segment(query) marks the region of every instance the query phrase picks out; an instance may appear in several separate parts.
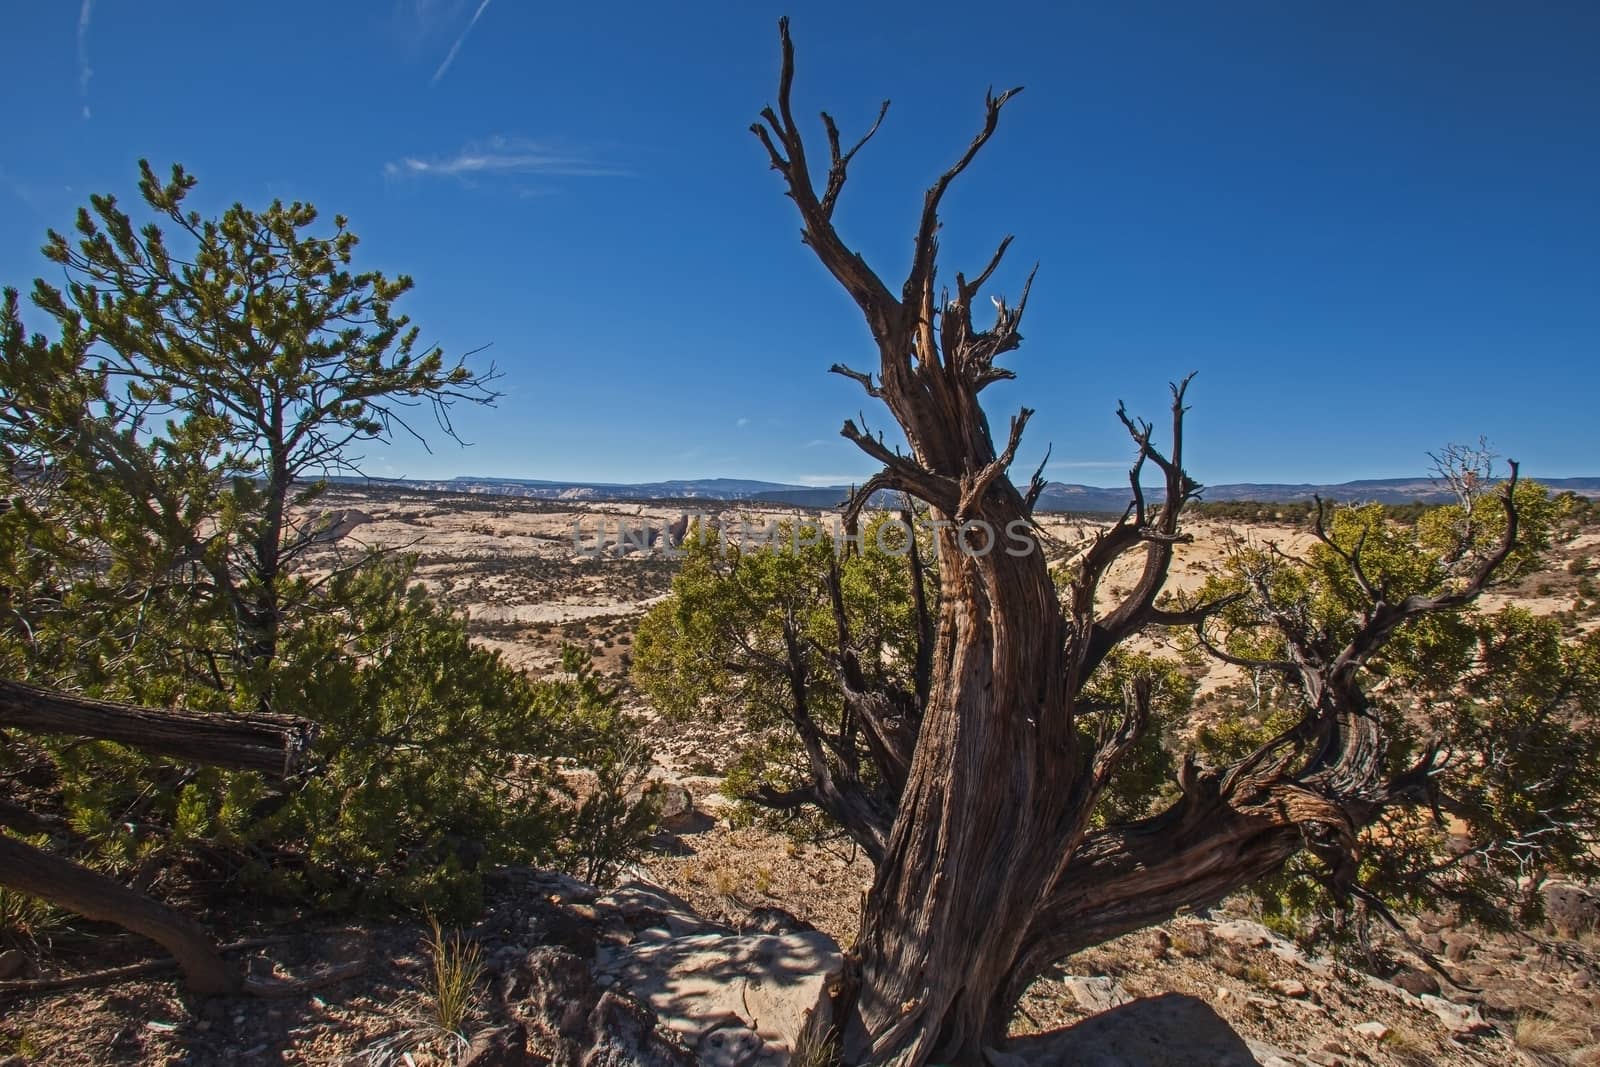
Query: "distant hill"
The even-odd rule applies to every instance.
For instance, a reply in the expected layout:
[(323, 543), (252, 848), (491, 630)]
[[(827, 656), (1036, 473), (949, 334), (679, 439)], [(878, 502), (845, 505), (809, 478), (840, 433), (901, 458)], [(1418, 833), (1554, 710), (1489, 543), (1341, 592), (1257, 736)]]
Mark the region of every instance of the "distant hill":
[[(817, 487), (753, 480), (721, 478), (674, 480), (643, 483), (598, 483), (464, 476), (443, 480), (379, 480), (372, 481), (438, 491), (501, 495), (551, 500), (705, 500), (779, 504), (822, 509), (839, 505), (851, 490), (845, 485)], [(1238, 483), (1206, 486), (1201, 497), (1206, 501), (1301, 502), (1318, 495), (1331, 502), (1434, 503), (1450, 500), (1449, 491), (1432, 478), (1363, 479), (1337, 484)], [(1039, 510), (1098, 514), (1121, 512), (1129, 501), (1128, 489), (1050, 482), (1040, 497)], [(1570, 491), (1583, 496), (1600, 497), (1600, 477), (1539, 480), (1556, 492)], [(339, 482), (360, 483), (362, 479), (338, 478)], [(1146, 491), (1155, 499), (1160, 490), (1153, 487)]]

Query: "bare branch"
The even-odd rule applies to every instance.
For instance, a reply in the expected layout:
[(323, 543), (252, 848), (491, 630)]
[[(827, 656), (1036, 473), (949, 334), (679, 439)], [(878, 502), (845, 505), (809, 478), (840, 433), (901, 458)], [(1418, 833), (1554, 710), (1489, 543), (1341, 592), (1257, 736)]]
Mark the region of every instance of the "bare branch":
[(819, 205), (824, 219), (831, 219), (835, 204), (847, 177), (848, 164), (856, 154), (877, 132), (890, 106), (890, 101), (886, 99), (882, 103), (877, 116), (871, 127), (849, 151), (841, 154), (839, 132), (833, 119), (826, 111), (822, 112), (821, 117), (826, 129), (830, 150), (831, 163), (825, 191)]
[(870, 396), (876, 399), (882, 397), (882, 392), (873, 382), (871, 374), (855, 370), (840, 363), (835, 363), (830, 368), (830, 372), (849, 378), (858, 382)]
[(958, 298), (963, 304), (969, 304), (972, 298), (979, 293), (1000, 263), (1013, 240), (1015, 235), (1007, 235), (1000, 243), (988, 264), (975, 280), (969, 286), (961, 272), (956, 273)]
[(938, 209), (943, 196), (951, 183), (972, 161), (996, 130), (1001, 109), (1013, 97), (1022, 91), (1020, 85), (995, 96), (992, 89), (986, 93), (984, 124), (966, 151), (955, 164), (943, 173), (925, 195), (922, 215), (915, 243), (912, 267), (904, 287), (902, 299), (906, 308), (920, 306), (924, 294), (930, 294), (937, 247)]
[(1047, 444), (1047, 450), (1039, 465), (1030, 478), (1029, 486), (1024, 497), (1024, 510), (1031, 515), (1037, 503), (1048, 484), (1044, 476), (1044, 472), (1049, 461), (1053, 448), (1053, 444)]
[(957, 515), (959, 519), (965, 520), (978, 513), (982, 498), (992, 484), (1011, 466), (1020, 443), (1026, 424), (1034, 413), (1033, 409), (1024, 407), (1011, 419), (1007, 444), (999, 456), (970, 478), (964, 478)]

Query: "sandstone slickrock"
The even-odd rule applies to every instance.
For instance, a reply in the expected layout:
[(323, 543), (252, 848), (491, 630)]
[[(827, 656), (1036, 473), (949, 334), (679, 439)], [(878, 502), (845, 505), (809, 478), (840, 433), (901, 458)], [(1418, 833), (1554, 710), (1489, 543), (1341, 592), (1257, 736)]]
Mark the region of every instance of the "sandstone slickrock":
[(587, 1018), (590, 1042), (579, 1063), (579, 1067), (698, 1067), (693, 1055), (666, 1042), (655, 1030), (655, 1019), (648, 1009), (630, 998), (608, 991), (601, 995)]
[(653, 1007), (665, 1025), (680, 1034), (689, 1046), (701, 1049), (707, 1037), (735, 1020), (762, 1040), (759, 1054), (740, 1063), (780, 1065), (786, 1061), (812, 1012), (825, 1009), (827, 984), (838, 974), (843, 959), (836, 944), (818, 930), (779, 934), (715, 932), (639, 941), (627, 946), (600, 949), (598, 968), (602, 980), (610, 979)]

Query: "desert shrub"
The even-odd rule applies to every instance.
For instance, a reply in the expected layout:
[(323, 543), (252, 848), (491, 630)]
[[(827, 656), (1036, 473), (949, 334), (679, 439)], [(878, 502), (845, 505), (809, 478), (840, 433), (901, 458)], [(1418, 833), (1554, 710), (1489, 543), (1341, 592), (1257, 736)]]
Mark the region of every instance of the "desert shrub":
[[(1410, 788), (1420, 803), (1387, 806), (1378, 822), (1362, 831), (1358, 880), (1372, 905), (1397, 910), (1447, 906), (1483, 923), (1502, 925), (1538, 919), (1539, 899), (1520, 888), (1558, 874), (1583, 879), (1598, 871), (1590, 843), (1600, 818), (1600, 733), (1591, 711), (1600, 695), (1600, 636), (1566, 638), (1560, 621), (1508, 606), (1492, 612), (1470, 607), (1413, 621), (1360, 666), (1372, 679), (1365, 713), (1380, 719), (1386, 739), (1385, 766), (1395, 789)], [(1319, 641), (1338, 647), (1373, 610), (1373, 594), (1389, 604), (1455, 587), (1463, 570), (1500, 538), (1507, 520), (1500, 498), (1483, 495), (1473, 504), (1429, 508), (1409, 527), (1390, 522), (1381, 506), (1339, 509), (1327, 517), (1328, 544), (1317, 544), (1299, 561), (1252, 548), (1239, 552), (1201, 597), (1247, 588), (1250, 594), (1224, 611), (1213, 631), (1225, 634), (1229, 653), (1257, 662), (1292, 656), (1273, 620), (1288, 617)], [(1209, 763), (1225, 765), (1297, 724), (1314, 693), (1306, 692), (1283, 671), (1275, 682), (1251, 695), (1241, 686), (1224, 695), (1225, 715), (1197, 732), (1197, 747)], [(1253, 887), (1266, 919), (1290, 932), (1309, 925), (1338, 932), (1316, 918), (1348, 914), (1349, 903), (1316, 891), (1320, 865), (1304, 853)], [(1532, 482), (1516, 488), (1521, 537), (1498, 578), (1513, 582), (1533, 572), (1571, 506)], [(1409, 786), (1420, 753), (1444, 753), (1435, 772)], [(1341, 553), (1360, 553), (1359, 577)]]
[(564, 679), (545, 683), (563, 697), (566, 760), (581, 759), (582, 766), (593, 774), (593, 781), (585, 796), (565, 789), (568, 806), (563, 831), (556, 843), (556, 857), (561, 866), (587, 881), (606, 885), (639, 853), (641, 842), (656, 828), (657, 810), (654, 798), (643, 789), (650, 763), (648, 747), (639, 739), (639, 726), (621, 707), (615, 687), (606, 685), (580, 650), (570, 647), (563, 650)]
[(70, 828), (53, 846), (147, 887), (177, 868), (206, 886), (271, 888), (335, 907), (463, 912), (476, 902), (482, 869), (492, 863), (561, 858), (577, 839), (606, 841), (606, 855), (625, 856), (648, 820), (636, 799), (586, 811), (568, 802), (556, 769), (562, 760), (596, 761), (622, 782), (644, 758), (613, 695), (572, 682), (535, 682), (469, 640), (465, 621), (410, 585), (415, 562), (341, 544), (335, 513), (318, 509), (331, 473), (357, 470), (350, 446), (387, 437), (427, 410), (447, 435), (454, 404), (492, 402), (493, 369), (480, 373), (419, 342), (419, 330), (393, 308), (412, 281), (349, 269), (358, 242), (341, 216), (325, 227), (311, 205), (274, 203), (259, 213), (238, 205), (209, 221), (184, 207), (193, 179), (177, 167), (168, 182), (141, 164), (142, 223), (104, 196), (79, 213), (74, 238), (51, 231), (44, 252), (69, 278), (65, 288), (37, 280), (32, 303), (58, 331), (54, 339), (24, 329), (19, 294), (7, 289), (0, 316), (0, 499), (0, 662), (5, 676), (109, 699), (222, 713), (266, 711), (304, 716), (322, 728), (305, 772), (289, 784), (151, 757), (115, 745), (56, 738), (12, 738), (0, 751), (0, 788), (60, 809)]
[[(630, 787), (649, 761), (632, 722), (572, 652), (567, 680), (532, 680), (468, 638), (465, 620), (434, 602), (410, 582), (408, 561), (394, 560), (339, 576), (327, 587), (324, 607), (285, 632), (272, 673), (279, 710), (312, 719), (321, 727), (306, 772), (281, 791), (254, 774), (175, 766), (113, 744), (42, 738), (31, 746), (54, 772), (66, 814), (96, 863), (116, 872), (203, 856), (228, 881), (333, 907), (372, 912), (423, 909), (457, 917), (477, 906), (484, 869), (504, 862), (568, 862), (585, 877), (601, 876), (632, 855), (652, 826), (650, 808)], [(603, 789), (581, 803), (567, 795), (555, 768), (563, 759), (600, 767)], [(137, 688), (147, 694), (158, 686), (147, 677)], [(234, 699), (248, 707), (252, 698), (242, 689)], [(104, 695), (125, 695), (106, 684)]]
[(1093, 818), (1098, 826), (1145, 816), (1154, 801), (1174, 794), (1175, 763), (1172, 730), (1181, 725), (1192, 704), (1196, 683), (1182, 671), (1177, 660), (1119, 649), (1109, 654), (1092, 676), (1084, 692), (1102, 712), (1080, 727), (1085, 734), (1085, 745), (1092, 744), (1091, 730), (1109, 729), (1125, 706), (1132, 699), (1134, 686), (1147, 685), (1150, 690), (1151, 726), (1125, 755), (1100, 799)]

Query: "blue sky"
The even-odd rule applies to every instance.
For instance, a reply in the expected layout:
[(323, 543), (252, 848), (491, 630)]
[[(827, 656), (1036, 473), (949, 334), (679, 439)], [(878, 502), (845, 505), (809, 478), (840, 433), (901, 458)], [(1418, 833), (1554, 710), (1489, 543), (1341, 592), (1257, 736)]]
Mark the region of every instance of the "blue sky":
[[(1113, 413), (1118, 398), (1159, 419), (1168, 380), (1195, 370), (1188, 460), (1199, 480), (1336, 480), (1420, 473), (1428, 448), (1485, 434), (1534, 476), (1600, 475), (1600, 65), (1600, 4), (1266, 2), (966, 5), (861, 3), (793, 5), (799, 114), (831, 110), (849, 136), (892, 97), (886, 126), (856, 161), (836, 219), (845, 237), (898, 289), (924, 188), (973, 136), (986, 86), (1026, 85), (988, 148), (946, 199), (942, 273), (977, 270), (1001, 235), (1018, 235), (994, 288), (1013, 297), (1033, 260), (1042, 263), (1011, 382), (986, 393), (996, 427), (1023, 402), (1035, 408), (1019, 468), (1054, 443), (1052, 478), (1116, 484), (1130, 451)], [(416, 277), (405, 305), (429, 338), (457, 352), (489, 343), (507, 394), (497, 410), (461, 413), (468, 450), (437, 442), (431, 455), (405, 443), (367, 450), (371, 473), (424, 477), (470, 474), (606, 480), (725, 476), (820, 482), (860, 479), (873, 465), (836, 436), (844, 417), (887, 418), (829, 364), (872, 365), (870, 338), (854, 307), (797, 241), (798, 222), (748, 125), (776, 92), (778, 7), (763, 3), (554, 5), (495, 0), (241, 4), (56, 0), (8, 5), (3, 89), (9, 125), (0, 154), (0, 281), (25, 287), (45, 267), (37, 251), (47, 226), (65, 229), (91, 191), (133, 197), (137, 158), (183, 163), (202, 181), (193, 201), (203, 210), (297, 198), (351, 217), (362, 265)]]

